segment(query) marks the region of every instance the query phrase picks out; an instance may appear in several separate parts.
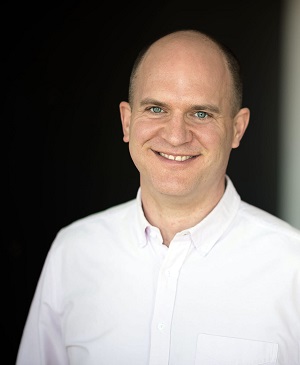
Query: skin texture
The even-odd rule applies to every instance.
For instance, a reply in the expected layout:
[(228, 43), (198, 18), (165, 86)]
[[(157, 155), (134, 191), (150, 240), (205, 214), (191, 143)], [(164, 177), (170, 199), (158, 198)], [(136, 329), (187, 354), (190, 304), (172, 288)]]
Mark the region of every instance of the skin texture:
[[(132, 159), (140, 174), (140, 180), (143, 209), (149, 222), (160, 229), (164, 243), (168, 246), (176, 233), (193, 226), (202, 220), (216, 205), (224, 193), (226, 169), (232, 148), (237, 148), (248, 125), (250, 114), (248, 107), (233, 111), (233, 82), (224, 56), (218, 47), (204, 35), (190, 31), (179, 31), (161, 38), (150, 47), (138, 68), (134, 86), (133, 99), (131, 105), (123, 100), (120, 104), (120, 113), (124, 135), (123, 140), (129, 144), (129, 149)], [(172, 155), (174, 159), (169, 159), (164, 155)]]

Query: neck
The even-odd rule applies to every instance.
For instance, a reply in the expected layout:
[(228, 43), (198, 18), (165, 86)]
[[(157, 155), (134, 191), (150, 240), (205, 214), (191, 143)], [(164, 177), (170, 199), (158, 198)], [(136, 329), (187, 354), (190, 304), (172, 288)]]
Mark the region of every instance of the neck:
[(224, 184), (217, 191), (209, 192), (206, 191), (196, 197), (190, 198), (179, 196), (172, 196), (158, 193), (156, 194), (151, 194), (141, 186), (142, 201), (144, 213), (150, 224), (160, 229), (163, 239), (164, 244), (168, 246), (176, 234), (181, 231), (190, 228), (194, 226), (206, 217), (213, 209), (216, 206), (223, 195), (225, 189)]

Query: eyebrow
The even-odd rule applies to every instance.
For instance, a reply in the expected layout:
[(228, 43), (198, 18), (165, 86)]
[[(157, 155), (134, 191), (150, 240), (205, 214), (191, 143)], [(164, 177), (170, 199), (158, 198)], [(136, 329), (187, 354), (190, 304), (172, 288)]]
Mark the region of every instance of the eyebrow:
[(194, 110), (205, 110), (218, 114), (220, 113), (220, 109), (215, 105), (211, 104), (202, 104), (198, 105), (193, 105), (192, 108)]
[[(220, 112), (220, 110), (216, 105), (212, 104), (198, 104), (194, 105), (191, 105), (191, 109), (196, 111), (197, 110), (205, 110), (210, 112), (219, 114)], [(146, 98), (142, 100), (141, 99), (140, 105), (142, 106), (151, 104), (156, 105), (158, 105), (162, 107), (168, 107), (168, 104), (165, 103), (152, 98)]]
[(146, 98), (142, 100), (141, 99), (140, 105), (142, 106), (151, 104), (158, 105), (163, 107), (167, 107), (168, 105), (165, 103), (152, 98)]

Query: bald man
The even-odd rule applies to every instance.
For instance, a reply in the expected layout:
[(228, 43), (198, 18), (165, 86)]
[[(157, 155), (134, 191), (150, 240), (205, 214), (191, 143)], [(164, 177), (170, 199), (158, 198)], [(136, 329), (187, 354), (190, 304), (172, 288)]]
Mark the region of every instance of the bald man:
[(76, 221), (59, 232), (47, 256), (29, 312), (18, 354), (17, 365), (69, 364), (74, 365), (232, 365), (237, 364), (300, 365), (300, 232), (276, 217), (242, 201), (226, 172), (231, 150), (238, 147), (249, 123), (250, 110), (242, 105), (242, 82), (239, 62), (229, 49), (211, 36), (194, 30), (181, 30), (163, 36), (141, 51), (133, 67), (130, 79), (128, 101), (120, 102), (120, 111), (124, 140), (140, 176), (140, 185), (135, 199)]

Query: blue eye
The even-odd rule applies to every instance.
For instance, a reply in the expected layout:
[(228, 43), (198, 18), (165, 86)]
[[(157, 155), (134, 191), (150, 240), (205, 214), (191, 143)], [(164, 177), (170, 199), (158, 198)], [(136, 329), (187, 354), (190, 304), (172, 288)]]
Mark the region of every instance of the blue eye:
[(159, 107), (151, 107), (150, 110), (154, 113), (158, 113), (156, 114), (161, 113), (163, 112), (163, 109)]
[(200, 119), (204, 119), (208, 117), (208, 114), (206, 112), (200, 111), (198, 112), (196, 112), (196, 116)]

